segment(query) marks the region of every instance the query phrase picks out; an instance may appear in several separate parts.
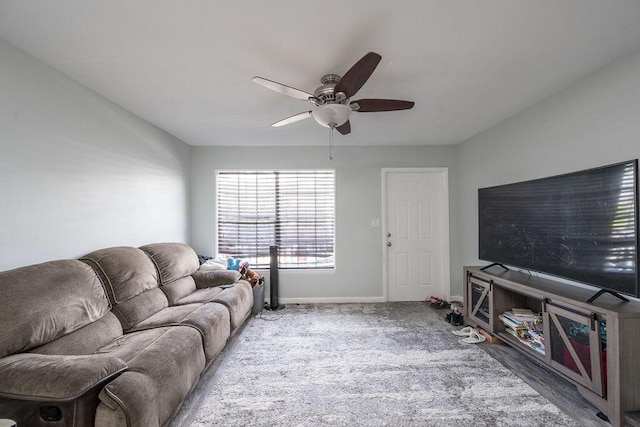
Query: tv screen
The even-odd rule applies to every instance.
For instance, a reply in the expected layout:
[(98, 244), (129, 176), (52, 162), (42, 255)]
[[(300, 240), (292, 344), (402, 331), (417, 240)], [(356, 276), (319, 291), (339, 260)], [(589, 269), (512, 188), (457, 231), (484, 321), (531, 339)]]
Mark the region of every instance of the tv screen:
[(532, 270), (581, 282), (604, 289), (639, 297), (637, 265), (638, 258), (637, 249), (638, 224), (637, 203), (637, 180), (638, 160), (530, 181), (479, 189), (479, 259), (487, 261)]

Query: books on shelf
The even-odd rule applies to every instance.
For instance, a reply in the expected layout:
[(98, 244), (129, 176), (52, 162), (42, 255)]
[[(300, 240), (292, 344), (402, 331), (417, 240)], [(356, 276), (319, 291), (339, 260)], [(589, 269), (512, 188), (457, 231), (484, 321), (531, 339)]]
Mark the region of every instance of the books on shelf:
[(524, 324), (516, 321), (509, 317), (505, 314), (499, 315), (498, 318), (504, 323), (506, 327), (511, 328), (515, 330), (520, 329), (524, 329), (528, 327)]
[(526, 308), (512, 308), (511, 312), (512, 311), (514, 315), (521, 317), (532, 317), (536, 314), (530, 309)]
[(543, 347), (544, 347), (545, 340), (544, 339), (543, 332), (538, 330), (532, 329), (528, 329), (527, 331), (531, 340), (539, 344)]
[(505, 331), (512, 335), (520, 342), (539, 353), (543, 355), (545, 354), (545, 349), (544, 344), (540, 342), (533, 339), (530, 334), (530, 331), (526, 330), (514, 330), (506, 327)]
[(519, 341), (541, 354), (545, 354), (544, 338), (541, 326), (535, 321), (536, 315), (531, 309), (514, 308), (510, 311), (506, 311), (497, 317), (502, 321), (505, 326), (505, 331), (513, 336)]
[(535, 313), (529, 309), (514, 308), (510, 311), (507, 311), (503, 314), (518, 323), (523, 322), (533, 322), (535, 318)]

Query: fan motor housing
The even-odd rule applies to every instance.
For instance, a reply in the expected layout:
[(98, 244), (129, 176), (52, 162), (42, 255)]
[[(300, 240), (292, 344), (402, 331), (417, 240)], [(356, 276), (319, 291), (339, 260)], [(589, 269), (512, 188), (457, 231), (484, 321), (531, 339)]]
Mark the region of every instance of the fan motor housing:
[(342, 76), (335, 74), (328, 74), (323, 76), (321, 80), (322, 85), (315, 90), (314, 96), (317, 100), (318, 105), (328, 104), (337, 102), (334, 91), (336, 85)]

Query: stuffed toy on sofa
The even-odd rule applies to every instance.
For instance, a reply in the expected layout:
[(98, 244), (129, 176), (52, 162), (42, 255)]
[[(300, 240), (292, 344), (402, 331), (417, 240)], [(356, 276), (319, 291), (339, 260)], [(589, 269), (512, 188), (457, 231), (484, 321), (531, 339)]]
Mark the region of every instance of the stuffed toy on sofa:
[(238, 258), (228, 257), (227, 260), (227, 270), (234, 270), (239, 271), (240, 269), (240, 265), (242, 262), (242, 260)]
[(227, 270), (235, 270), (239, 271), (241, 275), (240, 279), (244, 280), (250, 283), (252, 287), (257, 287), (261, 286), (264, 282), (264, 277), (262, 277), (257, 273), (250, 269), (249, 268), (250, 264), (247, 262), (240, 259), (235, 259), (230, 256), (227, 260)]
[(247, 269), (241, 277), (242, 280), (245, 280), (250, 283), (252, 287), (256, 287), (256, 286), (259, 282), (261, 278), (259, 274), (249, 269)]

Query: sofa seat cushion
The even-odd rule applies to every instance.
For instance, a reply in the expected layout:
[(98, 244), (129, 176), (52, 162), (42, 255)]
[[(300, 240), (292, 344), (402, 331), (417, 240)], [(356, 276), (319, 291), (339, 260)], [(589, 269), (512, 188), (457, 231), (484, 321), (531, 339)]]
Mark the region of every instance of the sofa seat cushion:
[(110, 311), (110, 305), (101, 282), (95, 272), (85, 264), (76, 260), (57, 260), (19, 268), (12, 270), (0, 272), (0, 344), (0, 357), (29, 350), (77, 330), (97, 320)]
[(253, 306), (253, 294), (250, 285), (245, 281), (237, 281), (232, 288), (224, 288), (216, 287), (199, 289), (187, 296), (175, 302), (176, 305), (214, 302), (224, 305), (229, 310), (231, 326), (231, 335), (233, 335), (246, 319), (250, 313)]
[(207, 363), (211, 362), (224, 347), (231, 333), (230, 328), (231, 322), (229, 312), (225, 306), (217, 303), (208, 303), (206, 304), (193, 304), (169, 307), (162, 310), (135, 326), (132, 330), (142, 330), (167, 326), (180, 325), (192, 327), (200, 333), (202, 338), (201, 344), (204, 348)]
[(218, 287), (211, 287), (213, 288), (198, 289), (181, 299), (176, 301), (174, 305), (181, 305), (197, 303), (205, 303), (213, 301), (215, 297), (225, 290)]
[(157, 426), (164, 425), (179, 409), (184, 399), (197, 382), (206, 365), (201, 336), (196, 329), (185, 326), (170, 326), (129, 333), (101, 349), (100, 353), (124, 360), (128, 366), (128, 370), (105, 386), (99, 396), (101, 403), (96, 414), (96, 425), (114, 425)]
[(236, 282), (233, 287), (225, 289), (214, 297), (212, 301), (224, 305), (229, 311), (231, 323), (231, 334), (233, 335), (248, 317), (250, 315), (253, 305), (253, 292), (250, 284), (243, 280)]

